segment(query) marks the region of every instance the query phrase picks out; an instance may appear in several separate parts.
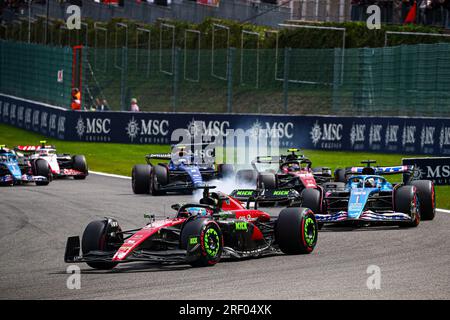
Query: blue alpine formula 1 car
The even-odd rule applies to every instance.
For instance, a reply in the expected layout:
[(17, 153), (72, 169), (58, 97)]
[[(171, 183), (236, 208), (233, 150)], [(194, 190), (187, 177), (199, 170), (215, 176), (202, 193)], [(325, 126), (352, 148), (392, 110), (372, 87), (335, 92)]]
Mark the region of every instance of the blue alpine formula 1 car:
[[(327, 224), (344, 224), (357, 226), (362, 225), (398, 225), (402, 227), (416, 227), (421, 220), (433, 220), (435, 213), (435, 192), (433, 182), (426, 180), (412, 180), (414, 170), (414, 166), (376, 167), (370, 165), (377, 162), (373, 160), (363, 161), (366, 167), (354, 167), (346, 169), (346, 183), (338, 182), (329, 183), (317, 189), (305, 189), (301, 195), (302, 201), (302, 206), (312, 209), (320, 226)], [(390, 183), (382, 176), (391, 174), (404, 174), (404, 183)]]
[(34, 182), (38, 185), (48, 185), (50, 180), (48, 178), (50, 174), (48, 163), (43, 159), (38, 159), (34, 161), (25, 161), (19, 162), (17, 156), (14, 151), (7, 149), (5, 145), (0, 145), (0, 185), (14, 185)]
[[(209, 180), (230, 177), (234, 175), (234, 170), (232, 165), (226, 164), (215, 164), (215, 156), (214, 149), (209, 150), (203, 148), (207, 144), (191, 144), (187, 145), (172, 145), (171, 153), (163, 154), (150, 154), (146, 155), (146, 165), (140, 164), (134, 166), (132, 170), (132, 189), (135, 194), (144, 194), (161, 195), (167, 192), (190, 193), (194, 190), (205, 186), (205, 182)], [(151, 160), (167, 160), (169, 163), (159, 163), (156, 165), (152, 164)]]

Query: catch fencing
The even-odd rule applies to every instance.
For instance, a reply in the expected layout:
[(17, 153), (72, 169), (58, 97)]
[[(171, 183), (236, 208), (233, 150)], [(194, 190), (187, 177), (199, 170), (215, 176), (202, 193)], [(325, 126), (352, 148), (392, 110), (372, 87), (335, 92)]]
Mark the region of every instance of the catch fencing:
[[(426, 44), (377, 48), (292, 49), (288, 48), (260, 49), (256, 38), (250, 33), (245, 35), (241, 47), (201, 49), (196, 44), (196, 36), (200, 42), (200, 35), (194, 32), (187, 34), (191, 39), (187, 47), (177, 47), (170, 39), (171, 30), (169, 26), (160, 38), (161, 42), (155, 47), (146, 42), (151, 35), (142, 30), (137, 48), (106, 48), (99, 46), (103, 40), (100, 32), (97, 36), (97, 46), (83, 48), (82, 60), (75, 63), (82, 63), (82, 91), (83, 107), (89, 109), (95, 105), (96, 98), (106, 100), (112, 110), (128, 110), (131, 98), (137, 98), (141, 111), (292, 114), (415, 116), (450, 117), (450, 43)], [(55, 47), (0, 40), (0, 92), (69, 108), (73, 62), (72, 49), (67, 47)]]

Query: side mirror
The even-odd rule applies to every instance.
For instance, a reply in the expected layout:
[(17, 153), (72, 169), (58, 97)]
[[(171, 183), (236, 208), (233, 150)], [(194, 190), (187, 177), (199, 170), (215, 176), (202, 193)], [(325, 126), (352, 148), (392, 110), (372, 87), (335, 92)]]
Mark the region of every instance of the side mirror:
[(176, 211), (178, 211), (181, 207), (181, 205), (177, 203), (178, 204), (175, 204), (171, 205), (171, 208)]

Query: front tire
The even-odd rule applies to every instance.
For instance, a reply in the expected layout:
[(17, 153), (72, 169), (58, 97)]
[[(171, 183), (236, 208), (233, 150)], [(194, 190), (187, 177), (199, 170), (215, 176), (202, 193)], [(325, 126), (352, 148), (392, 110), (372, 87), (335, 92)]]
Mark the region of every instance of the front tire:
[(36, 186), (41, 186), (48, 185), (51, 179), (51, 174), (49, 165), (47, 161), (43, 159), (37, 159), (34, 164), (34, 175), (38, 176), (42, 176), (47, 178), (47, 181), (36, 181)]
[(86, 179), (86, 177), (88, 174), (88, 167), (87, 162), (84, 155), (76, 155), (74, 156), (73, 157), (73, 169), (79, 171), (83, 173), (83, 175), (80, 175), (74, 176), (75, 181), (76, 180), (81, 180)]
[(400, 227), (416, 227), (419, 225), (421, 217), (420, 208), (418, 203), (417, 194), (415, 190), (414, 186), (406, 185), (408, 186), (402, 186), (395, 190), (395, 204), (394, 211), (404, 213), (410, 215), (412, 221), (400, 224)]
[[(85, 255), (92, 251), (112, 251), (115, 249), (108, 245), (110, 240), (107, 233), (108, 225), (108, 220), (97, 220), (92, 222), (88, 224), (83, 233), (82, 238), (82, 251), (83, 255)], [(115, 262), (87, 262), (88, 265), (94, 269), (107, 270), (114, 268), (118, 264)]]
[(313, 212), (307, 208), (296, 208), (295, 207), (283, 209), (280, 213), (276, 224), (275, 233), (275, 237), (281, 251), (287, 254), (308, 254), (312, 252), (317, 242), (318, 232), (318, 226)]
[(194, 267), (201, 267), (212, 266), (219, 262), (223, 251), (223, 238), (221, 230), (217, 223), (206, 218), (194, 218), (187, 221), (181, 230), (180, 239), (180, 249), (188, 249), (188, 243), (192, 237), (197, 237), (199, 246), (199, 255), (189, 263)]
[(420, 201), (420, 212), (422, 220), (433, 220), (435, 216), (435, 210), (436, 206), (435, 201), (435, 190), (433, 182), (428, 180), (417, 180), (411, 182), (411, 185), (415, 186), (417, 191), (418, 196)]
[(135, 165), (132, 170), (132, 188), (134, 193), (137, 194), (146, 194), (150, 193), (150, 188), (152, 168), (150, 165)]

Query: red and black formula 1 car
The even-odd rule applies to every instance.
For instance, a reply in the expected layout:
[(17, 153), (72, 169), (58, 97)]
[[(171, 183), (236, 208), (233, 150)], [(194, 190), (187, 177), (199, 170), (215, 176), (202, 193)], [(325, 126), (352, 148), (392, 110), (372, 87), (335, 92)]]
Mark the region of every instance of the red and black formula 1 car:
[(72, 177), (75, 179), (85, 179), (88, 174), (88, 166), (85, 157), (82, 155), (76, 155), (72, 156), (68, 154), (58, 154), (54, 146), (46, 145), (47, 141), (40, 141), (40, 145), (35, 145), (17, 146), (14, 150), (18, 156), (19, 162), (22, 166), (26, 166), (30, 162), (36, 161), (38, 159), (44, 159), (48, 163), (50, 174), (50, 178), (63, 177)]
[[(239, 170), (236, 174), (236, 184), (239, 186), (247, 186), (256, 184), (256, 189), (238, 189), (233, 191), (231, 195), (239, 200), (244, 201), (250, 198), (259, 197), (261, 204), (268, 205), (288, 205), (300, 200), (300, 193), (307, 188), (318, 188), (318, 185), (324, 185), (331, 181), (331, 168), (323, 167), (312, 168), (312, 162), (303, 155), (299, 155), (295, 154), (301, 150), (293, 148), (288, 150), (289, 154), (278, 156), (260, 156), (251, 162), (253, 169)], [(269, 169), (265, 170), (260, 170), (259, 166), (271, 165), (276, 163), (279, 167), (274, 170)]]
[(203, 197), (199, 203), (176, 204), (171, 207), (177, 211), (176, 217), (156, 221), (153, 216), (147, 216), (151, 221), (141, 229), (123, 231), (116, 220), (109, 218), (91, 222), (84, 231), (81, 241), (78, 236), (68, 238), (65, 254), (65, 262), (70, 263), (84, 262), (96, 269), (111, 269), (120, 263), (142, 261), (158, 263), (186, 263), (195, 266), (208, 266), (216, 264), (223, 257), (237, 258), (254, 257), (275, 253), (304, 254), (312, 252), (317, 242), (318, 230), (314, 214), (309, 209), (297, 207), (283, 209), (277, 217), (271, 217), (268, 213), (258, 210), (256, 202), (253, 209), (237, 200), (220, 192), (209, 192), (209, 187), (205, 187)]

